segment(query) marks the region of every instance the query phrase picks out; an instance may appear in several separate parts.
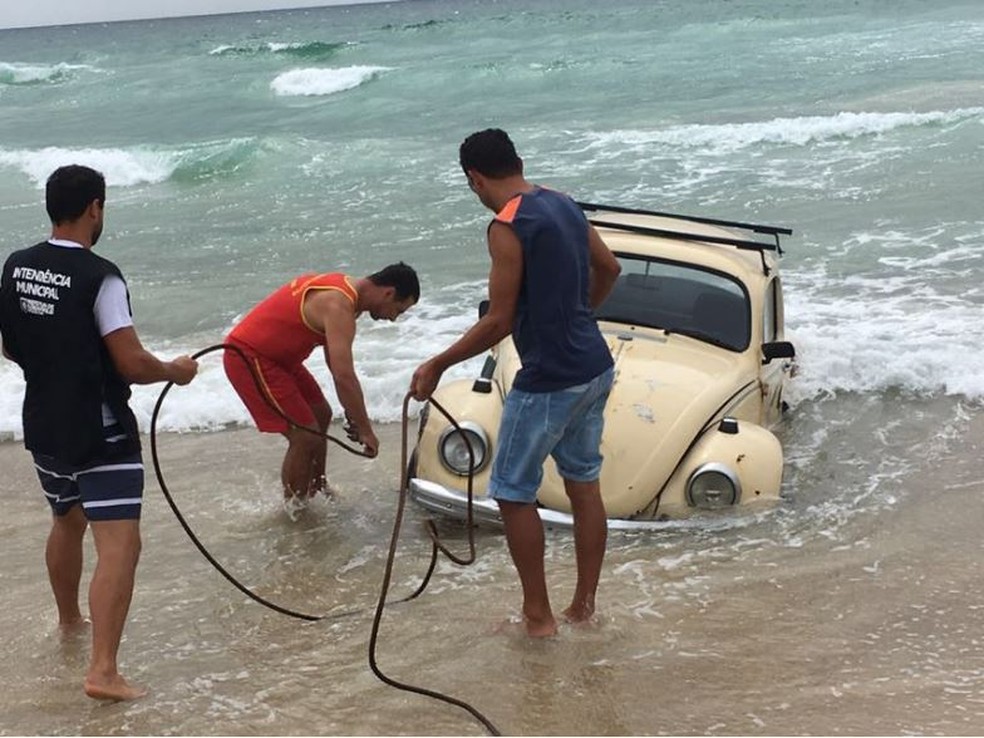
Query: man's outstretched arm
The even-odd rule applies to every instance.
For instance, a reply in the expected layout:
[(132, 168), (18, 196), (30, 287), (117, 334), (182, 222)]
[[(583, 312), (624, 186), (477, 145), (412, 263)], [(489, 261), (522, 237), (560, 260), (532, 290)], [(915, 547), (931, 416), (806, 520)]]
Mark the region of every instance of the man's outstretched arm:
[(129, 326), (114, 331), (105, 335), (103, 339), (115, 367), (125, 381), (135, 384), (148, 384), (164, 381), (172, 382), (179, 385), (189, 384), (197, 372), (197, 362), (187, 356), (180, 356), (171, 361), (162, 361), (144, 348), (134, 328)]

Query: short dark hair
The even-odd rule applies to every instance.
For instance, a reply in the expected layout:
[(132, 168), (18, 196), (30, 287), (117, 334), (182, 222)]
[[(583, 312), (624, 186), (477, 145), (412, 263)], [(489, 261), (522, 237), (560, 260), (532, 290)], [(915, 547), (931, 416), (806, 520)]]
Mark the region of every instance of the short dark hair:
[(76, 220), (82, 215), (92, 202), (98, 200), (101, 205), (105, 203), (106, 191), (105, 179), (100, 172), (85, 166), (75, 164), (59, 167), (48, 177), (46, 184), (46, 209), (52, 223), (56, 225)]
[(402, 301), (412, 297), (415, 302), (419, 301), (420, 289), (418, 277), (414, 269), (402, 262), (389, 265), (371, 275), (367, 278), (378, 286), (394, 288), (397, 299)]
[(513, 143), (505, 131), (495, 128), (491, 128), (469, 135), (459, 147), (459, 162), (466, 175), (469, 170), (475, 170), (485, 176), (495, 179), (500, 179), (522, 173), (522, 161), (518, 155)]

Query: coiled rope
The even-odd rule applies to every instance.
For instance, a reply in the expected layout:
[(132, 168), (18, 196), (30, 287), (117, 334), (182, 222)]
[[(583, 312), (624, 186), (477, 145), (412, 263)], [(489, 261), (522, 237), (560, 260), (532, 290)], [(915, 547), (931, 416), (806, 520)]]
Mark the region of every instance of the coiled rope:
[[(432, 546), (430, 562), (420, 584), (412, 594), (390, 603), (387, 599), (409, 489), (408, 466), (408, 408), (411, 395), (407, 392), (402, 406), (401, 463), (400, 491), (396, 516), (385, 566), (383, 580), (373, 619), (369, 647), (369, 665), (375, 676), (389, 686), (433, 698), (464, 709), (483, 725), (491, 736), (502, 735), (493, 723), (469, 703), (439, 692), (397, 681), (383, 673), (377, 664), (376, 653), (379, 631), (385, 605), (407, 602), (416, 598), (425, 590), (435, 570), (439, 551), (457, 565), (465, 566), (473, 564), (476, 558), (473, 517), (473, 483), (474, 453), (467, 436), (452, 416), (432, 397), (430, 403), (454, 426), (464, 440), (469, 454), (470, 470), (467, 480), (467, 525), (469, 554), (464, 557), (457, 556), (442, 543), (435, 522), (430, 518), (424, 523)], [(273, 602), (259, 595), (243, 584), (218, 562), (196, 535), (175, 502), (166, 483), (159, 459), (157, 439), (157, 422), (163, 402), (174, 383), (169, 381), (161, 391), (152, 413), (149, 433), (154, 470), (163, 495), (182, 528), (199, 551), (219, 573), (241, 592), (261, 605), (287, 616), (307, 621), (315, 621), (352, 616), (362, 611), (357, 610), (327, 615), (312, 615), (296, 611)], [(237, 353), (247, 365), (255, 385), (268, 404), (280, 417), (293, 426), (331, 441), (353, 454), (368, 457), (366, 453), (323, 431), (296, 423), (280, 410), (269, 395), (245, 353), (236, 345), (224, 343), (210, 346), (192, 355), (195, 360), (210, 353), (229, 350)]]

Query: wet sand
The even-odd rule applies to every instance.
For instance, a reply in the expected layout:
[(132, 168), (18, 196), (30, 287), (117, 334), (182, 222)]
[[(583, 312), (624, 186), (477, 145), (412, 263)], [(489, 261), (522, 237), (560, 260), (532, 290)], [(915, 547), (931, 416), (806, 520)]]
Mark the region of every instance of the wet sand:
[[(518, 588), (500, 533), (479, 531), (477, 565), (464, 569), (442, 561), (424, 597), (387, 608), (379, 643), (379, 666), (393, 678), (451, 694), (476, 706), (506, 734), (599, 735), (664, 734), (935, 734), (974, 735), (984, 733), (984, 583), (980, 563), (984, 556), (984, 477), (977, 462), (984, 444), (984, 416), (976, 415), (936, 462), (907, 474), (894, 491), (896, 503), (831, 524), (822, 493), (781, 515), (766, 514), (720, 529), (677, 528), (653, 536), (613, 535), (602, 580), (599, 628), (562, 628), (559, 637), (536, 643), (515, 632), (494, 632), (503, 619), (517, 616)], [(0, 571), (5, 602), (0, 623), (9, 645), (8, 666), (0, 676), (0, 734), (483, 734), (482, 726), (460, 709), (387, 687), (367, 667), (367, 640), (395, 510), (400, 428), (388, 425), (381, 433), (381, 458), (371, 462), (333, 452), (329, 475), (336, 492), (333, 501), (320, 500), (295, 524), (286, 519), (275, 500), (281, 442), (249, 430), (162, 436), (161, 450), (168, 483), (195, 528), (226, 566), (264, 595), (286, 606), (317, 614), (357, 610), (352, 617), (303, 624), (252, 603), (219, 576), (186, 540), (149, 471), (143, 527), (145, 548), (120, 662), (127, 676), (152, 689), (148, 697), (130, 704), (99, 704), (81, 695), (86, 644), (58, 639), (41, 554), (49, 519), (26, 454), (16, 444), (0, 444), (6, 514), (0, 528), (6, 552)], [(394, 574), (394, 596), (412, 591), (426, 567), (429, 549), (411, 508)], [(548, 536), (547, 574), (556, 608), (565, 606), (575, 579), (570, 537), (555, 531)], [(453, 546), (465, 551), (464, 533), (455, 525), (441, 525)], [(832, 465), (826, 491), (839, 483)]]

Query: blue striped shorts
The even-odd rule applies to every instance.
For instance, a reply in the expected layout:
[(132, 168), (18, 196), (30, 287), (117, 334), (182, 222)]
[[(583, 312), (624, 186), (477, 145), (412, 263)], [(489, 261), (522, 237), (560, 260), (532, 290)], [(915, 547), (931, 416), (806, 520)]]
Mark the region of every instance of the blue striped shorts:
[(43, 454), (33, 453), (34, 461), (40, 483), (55, 516), (64, 516), (74, 505), (81, 504), (86, 519), (93, 521), (140, 519), (144, 479), (144, 470), (141, 455), (137, 453), (110, 459), (99, 460), (78, 466), (69, 465)]

